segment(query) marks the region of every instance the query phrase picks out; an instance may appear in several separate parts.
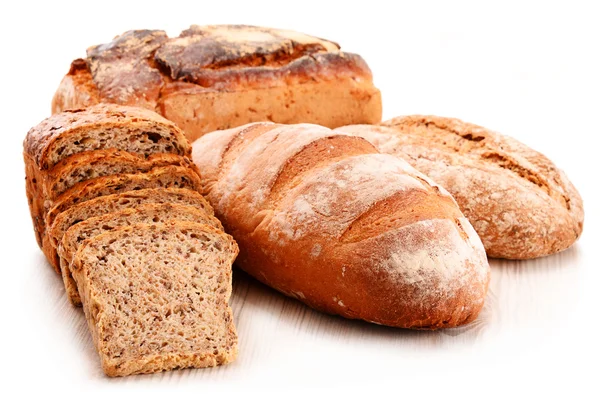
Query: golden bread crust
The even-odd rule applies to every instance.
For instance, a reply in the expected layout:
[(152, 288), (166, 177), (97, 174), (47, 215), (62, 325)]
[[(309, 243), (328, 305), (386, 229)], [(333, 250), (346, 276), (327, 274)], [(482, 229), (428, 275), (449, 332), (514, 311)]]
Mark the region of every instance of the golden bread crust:
[(236, 239), (240, 248), (238, 266), (266, 284), (319, 310), (339, 315), (397, 327), (432, 329), (462, 325), (474, 319), (483, 305), (489, 279), (489, 268), (481, 241), (452, 198), (446, 191), (403, 161), (390, 155), (380, 154), (367, 140), (313, 125), (281, 125), (270, 123), (256, 123), (208, 134), (193, 143), (193, 160), (203, 171), (203, 189), (226, 230)]
[(193, 26), (175, 38), (166, 38), (163, 31), (143, 30), (127, 32), (117, 37), (110, 43), (89, 48), (85, 63), (78, 61), (64, 79), (55, 95), (52, 106), (53, 112), (89, 106), (100, 101), (139, 106), (154, 110), (182, 127), (191, 141), (210, 131), (231, 127), (255, 121), (272, 120), (288, 123), (314, 122), (330, 127), (358, 123), (377, 123), (381, 118), (381, 94), (373, 84), (371, 71), (359, 55), (340, 51), (339, 44), (291, 31), (249, 26), (219, 26)]

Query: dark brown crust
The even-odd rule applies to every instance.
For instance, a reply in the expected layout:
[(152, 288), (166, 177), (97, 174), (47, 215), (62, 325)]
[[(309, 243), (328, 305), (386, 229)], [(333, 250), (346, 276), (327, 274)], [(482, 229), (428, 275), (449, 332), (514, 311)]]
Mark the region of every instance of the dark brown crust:
[(61, 114), (50, 116), (29, 131), (24, 141), (24, 151), (26, 155), (30, 156), (38, 167), (42, 170), (50, 169), (54, 163), (48, 162), (47, 153), (53, 143), (75, 131), (80, 132), (90, 129), (107, 128), (126, 128), (134, 124), (146, 123), (164, 128), (166, 132), (172, 132), (178, 140), (182, 149), (181, 155), (190, 155), (191, 149), (182, 132), (175, 125), (158, 114), (142, 108), (112, 104), (98, 104), (86, 109), (67, 110)]
[(110, 43), (91, 47), (87, 50), (88, 64), (91, 75), (99, 90), (100, 98), (105, 102), (132, 105), (153, 109), (155, 105), (164, 82), (162, 74), (153, 66), (152, 57), (157, 48), (167, 41), (168, 37), (164, 31), (152, 30), (138, 30), (127, 32), (117, 37)]
[(241, 89), (262, 89), (280, 86), (288, 86), (312, 83), (318, 80), (334, 81), (350, 77), (359, 77), (368, 81), (372, 80), (372, 73), (362, 58), (357, 54), (337, 52), (339, 53), (321, 53), (314, 55), (299, 57), (282, 66), (270, 67), (261, 66), (237, 67), (214, 70), (203, 70), (196, 73), (193, 83), (185, 81), (176, 81), (167, 84), (163, 92), (168, 93), (179, 90), (202, 91), (209, 89), (221, 91), (235, 91)]
[(267, 80), (276, 72), (284, 72), (288, 75), (295, 75), (294, 69), (287, 70), (298, 60), (316, 59), (320, 54), (330, 51), (338, 52), (340, 47), (332, 42), (306, 37), (302, 43), (289, 37), (277, 30), (246, 26), (205, 27), (193, 26), (188, 30), (184, 31), (179, 38), (173, 39), (158, 49), (155, 55), (155, 60), (163, 70), (172, 80), (188, 82), (217, 89), (224, 82), (239, 82), (239, 78), (247, 75), (253, 78)]

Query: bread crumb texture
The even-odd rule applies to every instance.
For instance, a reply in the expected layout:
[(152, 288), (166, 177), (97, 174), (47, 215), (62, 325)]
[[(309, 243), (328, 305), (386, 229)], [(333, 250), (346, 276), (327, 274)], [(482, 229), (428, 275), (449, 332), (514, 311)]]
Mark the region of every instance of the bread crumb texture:
[(147, 373), (176, 368), (217, 366), (234, 360), (237, 350), (237, 338), (228, 301), (231, 293), (231, 266), (237, 253), (237, 246), (231, 237), (210, 226), (189, 222), (177, 222), (169, 225), (140, 224), (115, 229), (88, 239), (78, 251), (73, 263), (73, 273), (81, 292), (84, 310), (106, 373), (112, 376)]

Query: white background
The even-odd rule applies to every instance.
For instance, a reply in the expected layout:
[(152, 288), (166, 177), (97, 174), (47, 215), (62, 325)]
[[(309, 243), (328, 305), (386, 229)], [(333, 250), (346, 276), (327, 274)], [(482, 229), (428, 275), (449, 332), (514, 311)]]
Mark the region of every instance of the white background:
[[(259, 1), (131, 2), (99, 0), (91, 2), (2, 2), (0, 13), (1, 47), (0, 66), (2, 134), (2, 251), (0, 404), (8, 406), (31, 402), (48, 405), (226, 404), (384, 404), (402, 405), (541, 404), (598, 405), (599, 364), (598, 337), (600, 271), (594, 257), (599, 250), (598, 140), (600, 136), (600, 28), (594, 2), (393, 2)], [(492, 282), (484, 311), (476, 322), (465, 328), (431, 333), (390, 329), (322, 315), (237, 273), (232, 301), (241, 343), (238, 361), (226, 368), (193, 370), (121, 379), (104, 378), (81, 312), (68, 304), (59, 278), (50, 269), (36, 245), (25, 200), (22, 141), (28, 129), (49, 115), (51, 97), (73, 58), (85, 56), (86, 46), (106, 42), (129, 28), (159, 28), (174, 36), (192, 24), (241, 23), (293, 29), (339, 42), (345, 50), (360, 53), (373, 69), (375, 83), (383, 92), (384, 118), (413, 113), (455, 116), (509, 134), (546, 154), (567, 172), (584, 197), (586, 216), (584, 234), (575, 247), (559, 255), (528, 262), (492, 261)]]

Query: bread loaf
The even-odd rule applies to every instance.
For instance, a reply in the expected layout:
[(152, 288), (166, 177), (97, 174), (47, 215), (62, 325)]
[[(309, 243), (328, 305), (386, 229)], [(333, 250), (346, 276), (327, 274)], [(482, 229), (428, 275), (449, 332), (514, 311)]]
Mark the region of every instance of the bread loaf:
[[(26, 174), (26, 191), (37, 241), (53, 265), (58, 265), (53, 260), (55, 256), (45, 237), (45, 220), (48, 209), (54, 204), (54, 198), (68, 186), (78, 181), (104, 175), (110, 175), (121, 169), (128, 173), (133, 167), (146, 171), (153, 166), (172, 164), (169, 168), (179, 165), (189, 166), (185, 160), (190, 154), (191, 148), (181, 130), (158, 114), (140, 108), (106, 104), (99, 104), (85, 110), (69, 111), (46, 119), (29, 131), (24, 142), (24, 155)], [(112, 162), (116, 165), (99, 164), (98, 160), (102, 154), (117, 154), (116, 150), (122, 151), (120, 158), (113, 155)], [(159, 159), (155, 159), (150, 163), (141, 163), (144, 158), (158, 155)], [(129, 163), (124, 163), (126, 154), (129, 158)], [(137, 160), (132, 155), (137, 156)]]
[(76, 224), (69, 228), (58, 246), (57, 251), (60, 257), (60, 267), (66, 292), (72, 304), (78, 307), (81, 303), (80, 296), (70, 270), (70, 265), (73, 255), (84, 241), (99, 234), (121, 227), (134, 225), (140, 223), (148, 224), (159, 223), (173, 223), (177, 221), (187, 221), (207, 224), (222, 230), (222, 226), (216, 218), (199, 206), (168, 203), (149, 203), (99, 216), (91, 217)]
[(135, 225), (115, 229), (87, 239), (74, 256), (72, 264), (72, 271), (80, 292), (86, 318), (105, 373), (110, 376), (122, 376), (140, 373), (148, 373), (178, 368), (214, 366), (231, 362), (237, 354), (237, 337), (228, 301), (231, 294), (231, 266), (237, 253), (237, 246), (231, 237), (210, 225), (188, 222), (176, 222), (171, 224)]
[(88, 48), (86, 59), (76, 59), (57, 90), (52, 103), (52, 112), (57, 113), (67, 109), (87, 107), (101, 101), (143, 107), (155, 111), (178, 124), (191, 141), (210, 131), (229, 128), (255, 121), (268, 120), (284, 123), (311, 122), (333, 127), (356, 123), (378, 123), (381, 119), (381, 98), (379, 90), (373, 85), (372, 74), (364, 60), (358, 55), (340, 51), (339, 44), (292, 31), (239, 25), (221, 25), (217, 26), (192, 26), (175, 38), (168, 38), (164, 31), (154, 30), (130, 31), (118, 36), (110, 43)]
[(450, 195), (446, 191), (402, 160), (389, 155), (381, 154), (366, 140), (314, 125), (279, 125), (271, 123), (257, 123), (209, 134), (193, 143), (193, 161), (201, 168), (206, 196), (226, 229), (241, 247), (237, 265), (264, 283), (317, 309), (330, 313), (396, 327), (432, 329), (457, 326), (475, 319), (483, 304), (489, 280), (489, 268), (481, 241)]
[(363, 137), (372, 143), (383, 153), (393, 154), (403, 159), (447, 189), (457, 201), (462, 211), (471, 222), (481, 238), (489, 256), (512, 259), (528, 259), (547, 255), (561, 251), (571, 246), (582, 232), (584, 214), (581, 197), (566, 175), (546, 157), (514, 139), (472, 124), (455, 119), (432, 116), (404, 116), (385, 122), (380, 126), (347, 126), (336, 130)]

